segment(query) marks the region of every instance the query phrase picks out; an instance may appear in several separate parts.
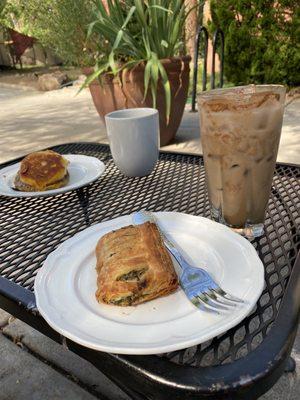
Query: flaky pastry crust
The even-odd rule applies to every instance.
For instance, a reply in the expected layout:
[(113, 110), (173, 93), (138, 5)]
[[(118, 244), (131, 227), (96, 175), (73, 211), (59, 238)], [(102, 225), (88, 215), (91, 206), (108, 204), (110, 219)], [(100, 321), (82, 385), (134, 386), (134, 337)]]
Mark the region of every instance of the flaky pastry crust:
[(96, 249), (96, 253), (97, 263), (96, 268), (98, 277), (97, 284), (96, 298), (100, 302), (122, 306), (127, 306), (139, 304), (155, 298), (169, 294), (175, 291), (178, 286), (178, 279), (170, 256), (164, 245), (159, 232), (155, 224), (147, 222), (141, 225), (135, 226), (130, 225), (104, 235), (98, 242)]

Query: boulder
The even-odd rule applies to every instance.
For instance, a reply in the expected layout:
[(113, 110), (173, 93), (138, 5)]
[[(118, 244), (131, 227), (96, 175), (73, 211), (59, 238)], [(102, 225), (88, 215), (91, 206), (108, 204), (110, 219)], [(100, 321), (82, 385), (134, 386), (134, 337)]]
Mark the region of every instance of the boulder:
[(31, 48), (27, 48), (24, 52), (21, 57), (22, 64), (25, 65), (36, 65), (34, 52), (32, 46)]
[(39, 90), (44, 91), (56, 90), (58, 89), (64, 84), (68, 82), (68, 77), (65, 73), (57, 71), (57, 72), (40, 75), (38, 78), (38, 86)]

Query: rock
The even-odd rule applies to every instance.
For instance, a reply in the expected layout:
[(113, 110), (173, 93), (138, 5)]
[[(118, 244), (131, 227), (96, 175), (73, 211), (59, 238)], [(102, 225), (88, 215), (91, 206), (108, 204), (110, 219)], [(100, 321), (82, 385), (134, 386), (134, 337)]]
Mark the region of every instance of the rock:
[(69, 79), (68, 78), (67, 74), (57, 71), (57, 72), (40, 75), (38, 79), (38, 86), (39, 90), (44, 91), (58, 90), (63, 84), (67, 83)]
[(9, 314), (5, 311), (1, 309), (0, 310), (0, 329), (6, 326), (9, 322), (9, 318), (11, 317), (10, 314)]
[(35, 63), (35, 59), (34, 54), (32, 46), (31, 48), (27, 48), (24, 52), (21, 57), (22, 64), (27, 65), (34, 65)]

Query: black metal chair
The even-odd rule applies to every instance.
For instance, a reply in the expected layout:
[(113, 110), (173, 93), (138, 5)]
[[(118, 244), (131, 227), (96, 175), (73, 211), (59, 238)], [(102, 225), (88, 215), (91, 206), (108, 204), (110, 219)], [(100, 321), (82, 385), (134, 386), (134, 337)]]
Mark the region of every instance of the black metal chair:
[[(201, 25), (198, 29), (195, 41), (193, 76), (192, 98), (191, 107), (191, 112), (196, 112), (196, 98), (197, 92), (198, 70), (198, 63), (200, 52), (200, 46), (202, 43), (202, 34), (204, 39), (203, 60), (202, 83), (202, 91), (206, 91), (207, 87), (207, 67), (208, 47), (209, 35), (206, 27)], [(219, 53), (220, 61), (220, 77), (219, 88), (223, 87), (224, 77), (223, 79), (224, 71), (224, 49), (225, 41), (224, 34), (222, 30), (218, 28), (215, 32), (213, 36), (212, 47), (212, 62), (210, 83), (211, 89), (215, 89), (215, 62), (216, 54), (219, 43), (220, 43), (220, 49)]]
[(265, 224), (265, 234), (252, 242), (265, 267), (265, 288), (254, 311), (236, 326), (223, 334), (204, 344), (162, 355), (142, 356), (129, 356), (104, 353), (91, 350), (63, 337), (51, 328), (37, 312), (33, 287), (35, 276), (47, 255), (64, 240), (85, 227), (112, 218), (145, 208), (151, 211), (165, 210), (186, 212), (190, 214), (208, 216), (209, 210), (202, 156), (167, 152), (162, 152), (156, 169), (151, 176), (142, 178), (124, 178), (114, 165), (108, 146), (94, 143), (71, 143), (52, 148), (62, 153), (94, 155), (106, 163), (106, 175), (88, 187), (54, 197), (30, 199), (0, 197), (0, 306), (4, 309), (89, 361), (119, 386), (135, 400), (179, 400), (230, 399), (255, 400), (272, 386), (285, 370), (293, 370), (294, 364), (290, 356), (298, 325), (300, 306), (300, 257), (296, 257), (300, 247), (299, 224), (299, 191), (300, 166), (288, 164), (277, 164)]

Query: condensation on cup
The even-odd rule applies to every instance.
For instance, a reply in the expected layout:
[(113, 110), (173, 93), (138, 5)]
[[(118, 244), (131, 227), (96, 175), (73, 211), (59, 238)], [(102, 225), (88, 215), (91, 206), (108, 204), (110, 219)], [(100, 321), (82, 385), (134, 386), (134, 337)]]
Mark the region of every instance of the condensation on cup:
[(263, 224), (270, 193), (280, 138), (283, 118), (285, 97), (285, 86), (273, 85), (251, 85), (232, 88), (211, 90), (198, 95), (198, 103), (201, 137), (212, 219), (227, 225), (243, 235), (250, 237), (255, 237), (263, 235)]

